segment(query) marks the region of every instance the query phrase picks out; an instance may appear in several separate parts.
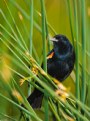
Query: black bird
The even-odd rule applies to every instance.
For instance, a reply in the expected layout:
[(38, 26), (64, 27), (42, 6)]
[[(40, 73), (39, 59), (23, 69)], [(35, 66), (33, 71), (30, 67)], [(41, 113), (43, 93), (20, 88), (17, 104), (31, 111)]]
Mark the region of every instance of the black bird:
[[(75, 58), (75, 54), (74, 49), (72, 45), (69, 41), (66, 36), (62, 35), (56, 35), (51, 39), (53, 42), (53, 48), (49, 53), (47, 56), (47, 70), (48, 74), (49, 74), (53, 77), (60, 81), (61, 82), (65, 80), (70, 74), (74, 67)], [(27, 99), (33, 108), (40, 108), (41, 106), (43, 97), (43, 93), (35, 88), (31, 95), (27, 98)]]

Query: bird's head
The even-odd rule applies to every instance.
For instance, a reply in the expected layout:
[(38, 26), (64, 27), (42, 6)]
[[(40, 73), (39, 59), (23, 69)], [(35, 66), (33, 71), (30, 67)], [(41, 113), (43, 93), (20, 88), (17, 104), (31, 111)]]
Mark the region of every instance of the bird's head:
[(68, 57), (68, 52), (69, 54), (72, 49), (72, 46), (67, 37), (63, 35), (62, 35), (58, 34), (60, 35), (56, 35), (50, 40), (53, 41), (54, 47), (54, 51), (57, 56), (60, 56), (58, 55), (63, 56), (67, 55)]

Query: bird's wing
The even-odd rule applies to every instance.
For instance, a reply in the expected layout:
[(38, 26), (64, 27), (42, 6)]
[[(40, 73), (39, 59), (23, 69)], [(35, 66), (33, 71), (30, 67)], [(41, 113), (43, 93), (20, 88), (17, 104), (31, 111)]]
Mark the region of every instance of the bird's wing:
[(48, 59), (47, 64), (47, 70), (50, 75), (55, 78), (59, 80), (60, 81), (62, 81), (69, 75), (70, 71), (69, 73), (69, 68), (68, 64), (62, 61), (58, 61), (54, 59)]

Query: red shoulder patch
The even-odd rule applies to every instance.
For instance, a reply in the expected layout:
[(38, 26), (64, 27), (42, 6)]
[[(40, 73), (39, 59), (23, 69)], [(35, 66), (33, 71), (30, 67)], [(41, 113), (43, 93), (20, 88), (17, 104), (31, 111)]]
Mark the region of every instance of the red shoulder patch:
[(54, 53), (53, 51), (52, 53), (49, 53), (51, 54), (47, 56), (47, 59), (49, 59), (53, 57)]

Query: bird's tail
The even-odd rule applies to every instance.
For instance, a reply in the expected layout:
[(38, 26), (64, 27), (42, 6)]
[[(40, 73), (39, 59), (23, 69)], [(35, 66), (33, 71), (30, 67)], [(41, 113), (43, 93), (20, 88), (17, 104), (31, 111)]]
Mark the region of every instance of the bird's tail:
[(28, 101), (32, 107), (32, 108), (37, 109), (37, 108), (41, 108), (43, 96), (43, 93), (37, 89), (35, 88), (31, 95), (27, 98)]

